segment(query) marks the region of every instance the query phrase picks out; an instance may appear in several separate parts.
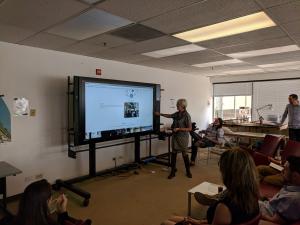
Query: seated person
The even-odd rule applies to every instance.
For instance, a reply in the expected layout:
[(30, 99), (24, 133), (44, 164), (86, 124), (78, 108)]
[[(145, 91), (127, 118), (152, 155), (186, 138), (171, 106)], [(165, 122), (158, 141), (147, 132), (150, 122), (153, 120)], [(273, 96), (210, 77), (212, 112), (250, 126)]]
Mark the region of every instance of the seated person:
[[(284, 179), (282, 175), (281, 171), (278, 170), (268, 165), (258, 165), (257, 168), (259, 176), (259, 180), (275, 186), (282, 187), (284, 183)], [(268, 156), (269, 161), (278, 165), (282, 166), (284, 164), (285, 160), (282, 161), (274, 159), (275, 158), (269, 157)], [(283, 164), (282, 163), (283, 161)]]
[(268, 201), (260, 201), (260, 208), (262, 215), (263, 219), (274, 223), (281, 224), (290, 224), (300, 219), (300, 215), (299, 211), (300, 207), (300, 157), (290, 156), (284, 166), (283, 175), (284, 180), (286, 185), (271, 199)]
[[(260, 165), (256, 167), (258, 173), (259, 181), (263, 181), (269, 184), (276, 186), (282, 187), (284, 183), (284, 179), (282, 174), (279, 170), (275, 169), (268, 165)], [(195, 198), (197, 202), (203, 205), (211, 205), (218, 201), (224, 195), (226, 191), (225, 191), (215, 195), (208, 195), (197, 192), (194, 195)], [(268, 157), (269, 161), (274, 163), (280, 166), (282, 162), (271, 157)]]
[[(263, 181), (267, 183), (275, 186), (282, 187), (284, 183), (284, 179), (282, 175), (281, 171), (277, 170), (272, 167), (268, 165), (258, 165), (257, 168), (259, 175), (260, 182), (261, 181)], [(281, 154), (281, 160), (278, 160), (272, 157), (268, 157), (269, 162), (272, 163), (279, 165), (283, 167), (286, 161), (287, 153), (286, 151), (282, 151)]]
[[(62, 193), (57, 199), (53, 199), (51, 195), (51, 186), (48, 182), (44, 179), (32, 183), (26, 187), (24, 192), (22, 195), (19, 205), (18, 214), (14, 217), (10, 216), (3, 219), (0, 224), (19, 225), (64, 225), (67, 220), (71, 224), (77, 220), (68, 216), (67, 209), (67, 200), (66, 196)], [(52, 219), (51, 215), (50, 215), (53, 211), (57, 211), (57, 219)], [(87, 220), (81, 225), (90, 225), (92, 221)]]
[[(222, 127), (224, 121), (220, 118), (216, 118), (213, 123), (209, 125), (209, 126), (206, 130), (200, 131), (199, 134), (194, 133), (190, 135), (195, 139), (195, 146), (203, 148), (208, 147), (212, 147), (216, 145), (216, 144), (224, 146), (225, 142), (224, 135), (224, 131)], [(191, 161), (191, 165), (195, 165), (195, 160), (197, 156), (197, 148), (192, 148)], [(204, 135), (203, 137), (201, 136)]]
[(237, 224), (246, 222), (258, 216), (259, 212), (258, 196), (259, 195), (257, 175), (254, 162), (250, 155), (246, 151), (237, 149), (232, 149), (225, 152), (221, 155), (219, 166), (223, 182), (227, 189), (224, 193), (223, 197), (210, 207), (207, 212), (207, 220), (198, 220), (187, 217), (187, 218), (176, 216), (162, 223), (164, 225), (174, 225), (180, 221), (184, 224), (194, 225), (201, 224), (211, 224), (218, 225)]

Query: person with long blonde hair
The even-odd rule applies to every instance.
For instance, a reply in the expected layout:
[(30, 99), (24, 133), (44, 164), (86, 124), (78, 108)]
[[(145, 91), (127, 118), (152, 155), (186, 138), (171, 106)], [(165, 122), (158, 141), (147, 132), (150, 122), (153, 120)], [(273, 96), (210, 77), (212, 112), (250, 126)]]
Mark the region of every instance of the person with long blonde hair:
[(230, 149), (223, 153), (220, 158), (219, 165), (223, 183), (226, 188), (222, 196), (214, 205), (210, 206), (207, 212), (207, 220), (197, 220), (187, 217), (188, 218), (180, 217), (174, 217), (164, 222), (163, 225), (173, 225), (177, 223), (192, 225), (203, 224), (224, 225), (244, 223), (251, 220), (259, 215), (259, 206), (258, 201), (259, 197), (258, 180), (255, 165), (249, 153), (243, 150), (237, 149)]

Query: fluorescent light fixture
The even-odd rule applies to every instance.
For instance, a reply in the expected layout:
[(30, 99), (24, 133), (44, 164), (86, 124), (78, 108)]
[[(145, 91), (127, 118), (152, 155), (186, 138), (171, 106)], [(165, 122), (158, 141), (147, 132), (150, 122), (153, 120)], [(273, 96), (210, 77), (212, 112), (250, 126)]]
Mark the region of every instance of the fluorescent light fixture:
[(144, 53), (141, 54), (144, 55), (155, 58), (159, 58), (176, 55), (188, 53), (200, 51), (207, 49), (200, 46), (192, 44), (188, 44), (190, 45), (187, 45), (175, 47), (160, 50)]
[(300, 50), (300, 48), (296, 45), (287, 45), (289, 46), (284, 46), (271, 48), (256, 50), (241, 52), (240, 52), (228, 54), (226, 55), (233, 58), (243, 59), (241, 58), (248, 58), (258, 56), (268, 55), (275, 54), (283, 53), (287, 52), (296, 51)]
[(193, 66), (202, 68), (205, 67), (210, 67), (215, 66), (226, 65), (231, 64), (242, 63), (243, 61), (236, 59), (231, 59), (227, 60), (217, 61), (205, 63), (199, 64), (195, 64), (191, 66)]
[(236, 70), (228, 71), (224, 71), (225, 74), (236, 75), (241, 74), (245, 74), (260, 73), (265, 71), (262, 69), (246, 69), (244, 70)]
[(291, 61), (289, 62), (276, 63), (270, 64), (266, 64), (258, 65), (258, 67), (265, 68), (283, 67), (287, 67), (300, 66), (300, 61)]
[(276, 25), (269, 17), (266, 13), (262, 12), (256, 13), (223, 22), (199, 28), (184, 32), (172, 35), (176, 37), (193, 43), (198, 42), (219, 38), (238, 34), (252, 31), (269, 27), (276, 26)]
[(263, 69), (267, 72), (274, 72), (287, 71), (296, 70), (300, 70), (300, 65), (293, 65), (295, 66), (281, 67), (265, 68)]

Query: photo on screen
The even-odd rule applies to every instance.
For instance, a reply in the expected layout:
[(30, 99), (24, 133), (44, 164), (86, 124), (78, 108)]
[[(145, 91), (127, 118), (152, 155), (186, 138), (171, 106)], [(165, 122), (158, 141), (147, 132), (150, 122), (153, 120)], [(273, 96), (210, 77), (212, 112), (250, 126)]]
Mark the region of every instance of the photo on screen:
[(124, 118), (128, 118), (139, 117), (139, 103), (137, 102), (125, 102), (124, 105)]

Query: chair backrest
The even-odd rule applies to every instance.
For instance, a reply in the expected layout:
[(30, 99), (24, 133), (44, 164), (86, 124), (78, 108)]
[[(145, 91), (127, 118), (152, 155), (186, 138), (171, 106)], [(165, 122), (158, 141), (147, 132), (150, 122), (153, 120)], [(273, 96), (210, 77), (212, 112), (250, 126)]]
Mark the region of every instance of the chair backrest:
[(290, 156), (295, 156), (300, 157), (300, 142), (295, 141), (293, 140), (289, 140), (286, 145), (282, 152), (281, 153), (281, 158), (283, 163), (285, 162), (289, 155)]
[(267, 134), (265, 137), (261, 146), (257, 151), (267, 156), (269, 156), (273, 157), (278, 149), (283, 140), (282, 137), (278, 136), (275, 136)]
[(258, 225), (261, 218), (261, 214), (258, 214), (256, 217), (249, 221), (244, 223), (238, 225)]

